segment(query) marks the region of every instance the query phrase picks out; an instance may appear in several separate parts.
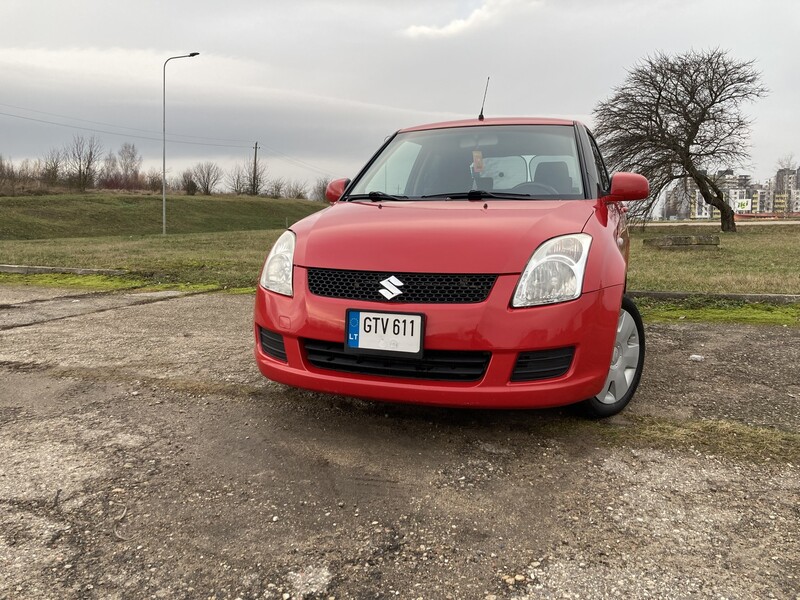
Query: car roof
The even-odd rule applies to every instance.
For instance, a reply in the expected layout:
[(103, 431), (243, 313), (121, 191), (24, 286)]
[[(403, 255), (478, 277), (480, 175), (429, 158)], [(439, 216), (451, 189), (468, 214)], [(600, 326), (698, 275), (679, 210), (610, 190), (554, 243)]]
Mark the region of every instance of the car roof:
[(487, 118), (482, 120), (477, 118), (451, 121), (433, 123), (403, 128), (398, 132), (405, 132), (449, 128), (458, 128), (493, 125), (495, 126), (504, 125), (552, 125), (573, 126), (578, 122), (573, 120), (549, 118), (519, 117), (499, 117), (497, 118)]

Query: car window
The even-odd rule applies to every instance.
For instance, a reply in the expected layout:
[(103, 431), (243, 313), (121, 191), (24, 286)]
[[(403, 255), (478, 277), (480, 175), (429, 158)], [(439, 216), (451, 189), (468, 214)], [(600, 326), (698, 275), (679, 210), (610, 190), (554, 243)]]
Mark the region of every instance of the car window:
[(407, 196), (411, 199), (439, 197), (479, 190), (495, 193), (506, 192), (543, 199), (576, 199), (584, 197), (574, 126), (569, 125), (487, 125), (481, 126), (445, 128), (398, 133), (355, 181), (348, 195), (367, 194), (371, 192)]
[[(477, 166), (473, 163), (471, 167), (473, 173), (476, 177), (491, 178), (491, 190), (509, 190), (519, 184), (526, 182), (528, 179), (528, 167), (525, 159), (521, 156), (510, 156), (508, 157), (488, 157), (482, 158), (483, 165), (478, 164)], [(476, 185), (476, 189), (481, 186)]]
[(559, 156), (537, 156), (530, 159), (529, 168), (533, 180), (546, 181), (558, 189), (577, 194), (582, 194), (582, 183), (577, 156), (573, 155), (563, 155)]
[(369, 177), (364, 184), (368, 191), (378, 191), (389, 194), (400, 195), (405, 194), (409, 176), (421, 149), (421, 145), (411, 140), (403, 140), (392, 153), (382, 153), (376, 168), (372, 169)]
[(590, 134), (589, 136), (590, 142), (600, 183), (604, 191), (610, 190), (610, 179), (604, 164), (600, 151), (594, 138)]

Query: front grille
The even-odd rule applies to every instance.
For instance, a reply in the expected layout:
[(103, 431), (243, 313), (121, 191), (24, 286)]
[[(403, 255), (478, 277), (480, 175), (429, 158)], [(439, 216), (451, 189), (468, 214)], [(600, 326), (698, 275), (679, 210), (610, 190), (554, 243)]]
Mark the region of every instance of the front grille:
[[(404, 273), (365, 271), (352, 271), (331, 269), (309, 268), (308, 273), (308, 282), (311, 293), (315, 295), (334, 298), (375, 302), (396, 302), (426, 304), (460, 304), (479, 303), (486, 300), (497, 278), (497, 275), (479, 274), (450, 274)], [(402, 293), (388, 300), (380, 292), (384, 287), (381, 282), (391, 277), (395, 277), (403, 283), (398, 288)]]
[(286, 362), (287, 358), (283, 336), (279, 334), (259, 327), (259, 336), (262, 350), (268, 355), (279, 360)]
[(574, 354), (574, 347), (563, 348), (539, 351), (524, 352), (519, 354), (511, 379), (512, 382), (533, 381), (558, 377), (565, 374), (571, 366)]
[(475, 351), (448, 351), (426, 350), (422, 359), (398, 357), (375, 356), (345, 353), (343, 344), (324, 341), (305, 339), (303, 343), (308, 361), (316, 368), (367, 375), (402, 378), (464, 382), (477, 381), (483, 377), (492, 353)]

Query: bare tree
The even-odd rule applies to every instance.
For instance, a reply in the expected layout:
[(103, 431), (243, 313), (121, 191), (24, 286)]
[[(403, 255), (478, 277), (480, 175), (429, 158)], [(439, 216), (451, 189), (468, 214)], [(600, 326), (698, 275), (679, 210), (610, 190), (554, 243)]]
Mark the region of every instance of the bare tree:
[(94, 184), (97, 174), (98, 165), (102, 151), (102, 146), (95, 136), (86, 139), (81, 135), (75, 134), (71, 143), (64, 148), (64, 159), (69, 182), (83, 192)]
[(159, 192), (162, 188), (162, 174), (161, 170), (151, 167), (147, 172), (144, 177), (144, 183), (146, 188), (152, 192)]
[(260, 194), (263, 190), (266, 182), (266, 175), (267, 171), (265, 163), (258, 158), (252, 165), (245, 167), (245, 172), (247, 176), (247, 192), (249, 195), (256, 196)]
[(776, 166), (776, 171), (787, 170), (797, 170), (798, 166), (793, 153), (788, 153), (788, 154), (778, 159)]
[(200, 191), (204, 195), (211, 195), (214, 189), (223, 177), (223, 170), (215, 163), (208, 161), (197, 163), (192, 169), (194, 179), (198, 186)]
[(286, 179), (279, 177), (266, 181), (265, 191), (266, 195), (272, 198), (280, 198), (285, 197), (287, 185)]
[(268, 183), (266, 177), (267, 169), (265, 163), (259, 159), (252, 161), (246, 161), (240, 164), (235, 165), (231, 171), (227, 175), (226, 182), (231, 191), (236, 194), (245, 194), (256, 196), (262, 193)]
[(13, 161), (9, 159), (4, 159), (0, 154), (0, 191), (6, 190), (12, 195), (16, 194), (25, 190), (26, 186), (30, 187), (33, 182), (38, 178), (38, 164), (26, 159), (15, 165)]
[(238, 195), (242, 195), (247, 193), (247, 176), (244, 169), (241, 164), (235, 166), (227, 173), (226, 182), (231, 192)]
[(41, 180), (47, 185), (53, 186), (58, 184), (63, 174), (64, 166), (64, 156), (61, 150), (52, 147), (42, 159)]
[(38, 160), (34, 162), (29, 159), (24, 159), (17, 168), (17, 177), (19, 182), (23, 187), (26, 186), (30, 187), (33, 182), (39, 178), (40, 164)]
[(4, 159), (2, 155), (0, 155), (0, 190), (7, 188), (13, 196), (16, 192), (16, 187), (18, 180), (18, 174), (13, 162), (9, 159)]
[(650, 179), (651, 198), (643, 207), (648, 213), (664, 189), (673, 181), (689, 178), (694, 181), (705, 201), (720, 211), (722, 231), (735, 231), (734, 212), (725, 199), (712, 174), (722, 169), (740, 166), (749, 158), (747, 147), (751, 120), (742, 114), (741, 106), (767, 94), (752, 61), (736, 61), (720, 48), (706, 51), (691, 51), (675, 56), (659, 53), (644, 59), (630, 71), (623, 85), (615, 88), (611, 97), (599, 104), (594, 110), (595, 132), (611, 170), (633, 170)]
[(129, 190), (137, 188), (139, 184), (139, 173), (143, 159), (133, 143), (124, 142), (117, 153), (122, 186)]
[(313, 200), (323, 202), (327, 202), (326, 191), (327, 187), (331, 180), (329, 177), (319, 177), (312, 186), (310, 195), (310, 199)]
[(103, 159), (98, 171), (97, 180), (100, 187), (107, 189), (119, 189), (121, 186), (121, 179), (116, 154), (110, 149)]
[(7, 170), (6, 161), (1, 154), (0, 157), (0, 190), (2, 190), (6, 182)]
[(194, 180), (194, 175), (192, 169), (186, 169), (181, 175), (180, 186), (182, 190), (186, 192), (186, 194), (191, 196), (195, 195), (198, 189), (198, 185)]
[(306, 182), (292, 180), (288, 182), (286, 189), (286, 197), (296, 199), (306, 199), (308, 195), (307, 184)]

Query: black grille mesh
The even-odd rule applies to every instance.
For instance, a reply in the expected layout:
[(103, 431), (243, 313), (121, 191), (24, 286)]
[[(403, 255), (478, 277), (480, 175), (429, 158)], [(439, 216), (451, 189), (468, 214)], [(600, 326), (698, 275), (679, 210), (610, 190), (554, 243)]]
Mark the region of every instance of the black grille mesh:
[(483, 377), (492, 353), (476, 351), (444, 351), (426, 350), (422, 359), (399, 357), (376, 356), (346, 353), (343, 344), (317, 340), (305, 339), (303, 343), (308, 361), (317, 368), (367, 375), (402, 378), (448, 381), (477, 381)]
[[(497, 275), (479, 274), (450, 274), (404, 273), (357, 271), (311, 268), (308, 272), (308, 282), (311, 293), (315, 295), (333, 298), (378, 302), (395, 302), (425, 304), (460, 304), (479, 303), (486, 300), (496, 280)], [(391, 299), (387, 299), (380, 292), (383, 287), (381, 282), (393, 276), (400, 280), (404, 285), (398, 287), (403, 293)]]

